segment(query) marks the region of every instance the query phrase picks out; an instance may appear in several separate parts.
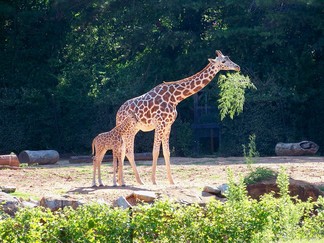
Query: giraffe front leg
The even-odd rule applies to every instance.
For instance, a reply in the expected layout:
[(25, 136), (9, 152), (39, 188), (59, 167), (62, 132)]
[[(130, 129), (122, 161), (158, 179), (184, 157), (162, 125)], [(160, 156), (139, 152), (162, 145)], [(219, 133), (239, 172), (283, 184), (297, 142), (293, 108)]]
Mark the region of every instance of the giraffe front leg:
[(137, 170), (134, 158), (134, 143), (135, 135), (130, 137), (129, 137), (125, 139), (126, 151), (126, 156), (128, 159), (131, 166), (137, 182), (138, 183), (141, 185), (143, 185), (144, 184), (141, 179)]
[(117, 162), (117, 160), (116, 151), (113, 151), (113, 186), (115, 187), (117, 186), (116, 179)]
[(161, 145), (162, 131), (161, 129), (156, 129), (154, 137), (154, 142), (152, 156), (153, 154), (152, 170), (152, 174), (151, 179), (153, 184), (156, 185), (156, 175), (157, 161), (159, 156), (160, 150)]
[(168, 178), (170, 184), (174, 184), (174, 182), (171, 174), (170, 157), (169, 140), (171, 128), (171, 126), (165, 130), (165, 132), (162, 141), (163, 154), (165, 162), (167, 174), (167, 178)]

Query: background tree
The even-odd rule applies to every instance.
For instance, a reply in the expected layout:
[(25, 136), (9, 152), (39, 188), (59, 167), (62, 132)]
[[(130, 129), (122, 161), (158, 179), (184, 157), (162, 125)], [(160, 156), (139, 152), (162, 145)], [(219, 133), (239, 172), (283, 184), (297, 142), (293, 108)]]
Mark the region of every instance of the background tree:
[[(163, 81), (177, 80), (195, 73), (207, 64), (207, 58), (214, 57), (214, 49), (220, 49), (242, 67), (243, 74), (248, 74), (259, 90), (248, 92), (243, 114), (231, 120), (226, 118), (222, 123), (222, 141), (220, 151), (223, 155), (242, 155), (242, 144), (246, 143), (250, 134), (256, 134), (258, 149), (261, 155), (273, 154), (275, 143), (306, 139), (313, 140), (322, 147), (324, 143), (323, 124), (324, 115), (323, 76), (323, 22), (322, 13), (323, 5), (320, 0), (306, 1), (259, 1), (243, 0), (239, 2), (230, 0), (216, 1), (174, 1), (167, 0), (153, 1), (118, 1), (108, 0), (80, 1), (11, 0), (0, 3), (0, 66), (2, 71), (0, 79), (0, 153), (19, 152), (23, 149), (36, 149), (53, 148), (63, 152), (80, 152), (89, 153), (91, 140), (97, 133), (111, 129), (115, 124), (115, 114), (120, 105), (126, 100), (141, 94)], [(190, 134), (193, 117), (193, 101), (189, 99), (179, 104), (179, 117), (174, 125), (171, 144), (176, 154), (189, 155), (192, 141)], [(138, 134), (136, 144), (137, 151), (151, 151), (152, 135)], [(218, 97), (217, 82), (212, 82), (205, 90), (212, 93), (210, 102), (216, 106)]]

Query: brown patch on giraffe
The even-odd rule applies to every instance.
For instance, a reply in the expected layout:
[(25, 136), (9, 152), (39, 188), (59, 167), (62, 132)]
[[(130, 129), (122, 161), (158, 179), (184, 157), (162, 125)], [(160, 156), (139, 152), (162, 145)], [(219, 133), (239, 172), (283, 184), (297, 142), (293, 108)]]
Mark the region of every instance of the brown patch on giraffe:
[(158, 105), (154, 105), (151, 109), (151, 112), (154, 113), (158, 111), (159, 110), (159, 106)]
[(185, 87), (182, 85), (184, 84), (180, 85), (177, 87), (177, 91), (183, 92), (181, 91), (185, 90)]
[(163, 99), (167, 101), (169, 101), (169, 99), (171, 95), (169, 92), (167, 92), (163, 95)]
[(172, 94), (175, 90), (175, 86), (174, 85), (170, 85), (169, 88), (169, 92)]
[(207, 85), (210, 81), (211, 80), (205, 79), (202, 81), (203, 85)]
[(153, 92), (156, 90), (150, 92), (147, 94), (153, 98), (157, 96), (157, 93)]
[(181, 94), (181, 92), (177, 90), (174, 92), (174, 96), (180, 96)]
[(148, 105), (150, 107), (152, 107), (154, 104), (154, 100), (150, 99), (152, 100), (149, 100)]
[(191, 94), (190, 90), (184, 90), (183, 95), (188, 96)]
[(170, 101), (174, 103), (175, 101), (176, 103), (176, 100), (174, 96), (173, 95), (170, 97)]
[(169, 89), (165, 86), (162, 86), (162, 87), (158, 93), (158, 94), (162, 95)]
[(145, 113), (145, 115), (147, 118), (151, 118), (151, 113), (152, 112), (148, 111)]
[(202, 87), (200, 86), (198, 86), (194, 88), (193, 91), (195, 93), (196, 93), (202, 89)]

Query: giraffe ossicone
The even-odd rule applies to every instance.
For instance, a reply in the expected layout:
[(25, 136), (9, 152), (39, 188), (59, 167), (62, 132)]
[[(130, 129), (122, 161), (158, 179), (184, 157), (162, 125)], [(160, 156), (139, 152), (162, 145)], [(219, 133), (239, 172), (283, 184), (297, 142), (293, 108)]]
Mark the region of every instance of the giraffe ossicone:
[(177, 115), (176, 106), (183, 100), (198, 92), (211, 82), (211, 81), (220, 70), (230, 70), (239, 71), (240, 67), (230, 60), (228, 56), (224, 56), (220, 50), (216, 51), (217, 56), (213, 59), (209, 59), (208, 65), (203, 69), (197, 73), (189, 77), (176, 81), (168, 82), (164, 82), (142, 95), (126, 101), (119, 109), (116, 116), (116, 125), (122, 124), (130, 112), (135, 113), (138, 120), (136, 125), (133, 130), (130, 130), (125, 143), (126, 155), (133, 169), (137, 182), (143, 184), (138, 173), (134, 159), (134, 137), (140, 129), (145, 132), (155, 130), (153, 150), (152, 177), (151, 177), (153, 184), (156, 184), (156, 172), (157, 162), (160, 150), (161, 143), (166, 167), (167, 175), (170, 184), (175, 184), (171, 174), (170, 161), (169, 138), (172, 125), (176, 119)]

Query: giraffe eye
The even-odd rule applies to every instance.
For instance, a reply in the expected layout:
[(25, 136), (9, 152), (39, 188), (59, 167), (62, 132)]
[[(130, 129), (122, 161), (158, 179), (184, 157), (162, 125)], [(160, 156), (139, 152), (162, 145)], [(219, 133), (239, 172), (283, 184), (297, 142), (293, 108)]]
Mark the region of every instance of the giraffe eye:
[(227, 60), (223, 60), (222, 63), (224, 64), (226, 61)]

